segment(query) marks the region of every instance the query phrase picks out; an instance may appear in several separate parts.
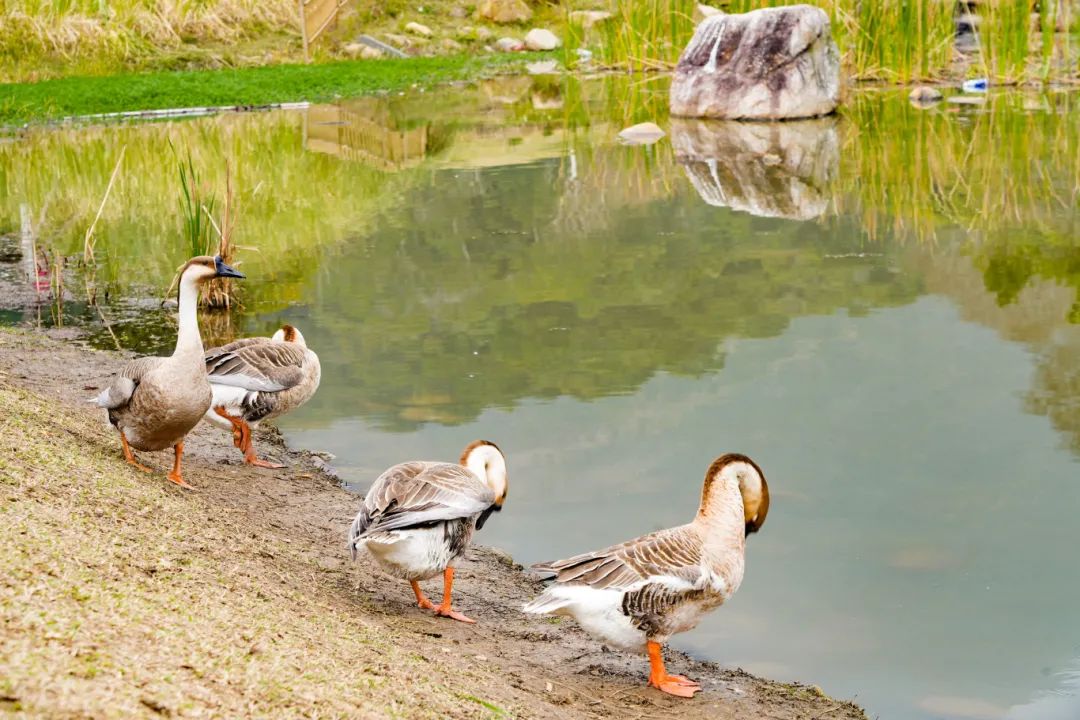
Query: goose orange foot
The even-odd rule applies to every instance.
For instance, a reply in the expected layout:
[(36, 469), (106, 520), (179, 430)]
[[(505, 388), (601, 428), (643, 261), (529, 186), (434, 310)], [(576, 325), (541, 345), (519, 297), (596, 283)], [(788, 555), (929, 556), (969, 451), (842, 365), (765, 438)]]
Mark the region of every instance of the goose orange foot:
[(194, 487), (186, 482), (182, 477), (181, 472), (181, 460), (183, 452), (183, 441), (174, 446), (174, 464), (173, 468), (167, 475), (167, 479), (179, 486), (186, 489), (194, 489)]
[(433, 609), (436, 616), (447, 617), (462, 622), (475, 625), (476, 621), (452, 609), (451, 599), (452, 595), (452, 588), (455, 570), (451, 567), (444, 569), (444, 590), (442, 603), (437, 607)]
[(422, 609), (434, 610), (436, 607), (423, 593), (419, 585), (416, 581), (409, 581), (416, 597), (418, 607)]
[(434, 612), (436, 616), (446, 617), (461, 622), (475, 625), (476, 621), (453, 609), (448, 603), (434, 608)]
[(139, 462), (135, 457), (122, 430), (120, 432), (122, 447), (125, 459), (127, 463), (140, 470), (148, 473), (155, 471)]
[(684, 676), (667, 674), (664, 664), (660, 644), (652, 641), (647, 641), (647, 651), (650, 662), (650, 674), (648, 684), (660, 690), (665, 693), (684, 698), (692, 698), (701, 688), (698, 683)]

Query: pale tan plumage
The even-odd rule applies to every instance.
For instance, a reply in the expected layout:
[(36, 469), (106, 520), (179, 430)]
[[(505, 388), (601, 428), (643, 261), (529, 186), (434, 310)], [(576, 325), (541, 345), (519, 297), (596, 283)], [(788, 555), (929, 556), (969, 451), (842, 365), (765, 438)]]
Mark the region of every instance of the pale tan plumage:
[(211, 391), (202, 359), (203, 349), (197, 318), (198, 285), (214, 277), (245, 277), (216, 257), (201, 256), (189, 260), (180, 270), (179, 293), (179, 327), (175, 349), (171, 356), (141, 358), (129, 362), (94, 401), (100, 407), (107, 409), (110, 422), (119, 430), (126, 461), (144, 470), (149, 470), (136, 461), (130, 448), (149, 451), (174, 447), (174, 468), (167, 476), (175, 483), (186, 486), (180, 471), (184, 437), (199, 421), (211, 404)]
[(642, 536), (618, 545), (557, 561), (537, 564), (535, 570), (553, 575), (554, 584), (525, 607), (525, 612), (571, 614), (587, 630), (624, 649), (647, 650), (653, 667), (649, 682), (664, 691), (689, 698), (699, 687), (681, 676), (667, 676), (658, 649), (672, 635), (693, 628), (704, 613), (724, 603), (738, 588), (743, 578), (745, 537), (763, 526), (769, 507), (768, 487), (761, 469), (746, 455), (728, 454), (716, 459), (707, 472), (698, 513), (690, 523)]

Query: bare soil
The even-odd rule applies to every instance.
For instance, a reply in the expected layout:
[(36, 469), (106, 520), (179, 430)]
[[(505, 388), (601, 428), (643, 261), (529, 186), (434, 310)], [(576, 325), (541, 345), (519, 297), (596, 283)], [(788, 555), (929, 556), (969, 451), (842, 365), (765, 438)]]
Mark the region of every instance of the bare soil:
[(33, 332), (0, 330), (0, 544), (0, 713), (58, 717), (155, 716), (644, 718), (849, 720), (866, 717), (856, 705), (828, 698), (815, 687), (776, 683), (668, 651), (669, 669), (700, 680), (704, 689), (694, 700), (673, 699), (645, 686), (646, 659), (607, 650), (567, 620), (526, 616), (518, 608), (541, 589), (506, 553), (474, 546), (458, 569), (454, 603), (479, 623), (474, 626), (434, 617), (416, 607), (407, 584), (382, 574), (367, 557), (353, 564), (345, 547), (345, 532), (358, 507), (358, 498), (342, 488), (319, 456), (287, 448), (272, 428), (256, 440), (263, 456), (290, 465), (277, 471), (244, 467), (227, 434), (201, 426), (186, 441), (185, 477), (198, 489), (182, 491), (163, 478), (171, 453), (141, 453), (140, 460), (161, 470), (149, 476), (124, 465), (115, 433), (86, 401), (119, 367), (125, 356), (92, 350)]

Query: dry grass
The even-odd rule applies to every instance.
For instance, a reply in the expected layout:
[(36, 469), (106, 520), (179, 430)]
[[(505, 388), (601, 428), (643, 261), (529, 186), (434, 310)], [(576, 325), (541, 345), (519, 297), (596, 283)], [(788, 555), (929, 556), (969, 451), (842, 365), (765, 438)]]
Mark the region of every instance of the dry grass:
[(247, 526), (241, 512), (215, 508), (193, 496), (170, 489), (119, 463), (110, 433), (96, 416), (61, 408), (52, 400), (5, 385), (0, 390), (0, 541), (5, 549), (0, 560), (0, 710), (59, 716), (127, 717), (152, 715), (318, 717), (446, 717), (461, 709), (454, 689), (442, 687), (415, 670), (416, 660), (379, 637), (359, 617), (327, 604), (311, 583), (311, 567), (289, 543), (264, 529)]

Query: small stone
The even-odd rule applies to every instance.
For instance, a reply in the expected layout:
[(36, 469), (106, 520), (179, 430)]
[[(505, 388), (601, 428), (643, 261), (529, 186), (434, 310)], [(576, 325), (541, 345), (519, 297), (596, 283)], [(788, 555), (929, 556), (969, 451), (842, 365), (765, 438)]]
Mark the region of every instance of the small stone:
[(657, 124), (650, 122), (645, 122), (628, 127), (618, 133), (618, 138), (623, 144), (636, 145), (651, 145), (663, 138), (666, 133)]
[(494, 44), (495, 49), (500, 52), (513, 52), (522, 50), (524, 47), (523, 43), (519, 40), (509, 37), (504, 37), (497, 40)]
[(590, 28), (597, 24), (608, 20), (613, 17), (612, 13), (606, 11), (588, 10), (583, 11), (574, 11), (569, 14), (570, 21), (579, 25), (586, 29)]
[(692, 17), (694, 24), (698, 24), (708, 17), (719, 14), (723, 14), (723, 11), (718, 8), (704, 4), (699, 3), (695, 7)]
[(401, 35), (389, 33), (385, 35), (386, 41), (390, 44), (400, 48), (408, 47), (411, 43), (408, 37)]
[(481, 0), (477, 8), (478, 17), (501, 24), (526, 22), (532, 18), (532, 9), (522, 0)]
[(916, 86), (911, 91), (909, 95), (909, 99), (912, 104), (919, 105), (929, 105), (941, 101), (943, 97), (942, 93), (936, 88), (928, 86)]
[(359, 55), (361, 59), (377, 59), (383, 57), (383, 53), (375, 48), (364, 46)]
[(462, 51), (464, 46), (460, 43), (450, 38), (444, 38), (441, 42), (442, 48), (450, 52), (458, 52)]
[(454, 6), (449, 12), (450, 17), (457, 19), (462, 19), (468, 16), (468, 12), (464, 7), (460, 6)]
[(546, 29), (538, 28), (534, 28), (527, 33), (524, 40), (525, 46), (529, 49), (535, 51), (546, 51), (553, 50), (561, 46), (561, 41), (555, 34)]
[(406, 31), (425, 37), (429, 37), (432, 35), (432, 31), (428, 26), (415, 22), (409, 22), (405, 27)]
[(478, 40), (483, 41), (488, 40), (493, 37), (494, 33), (488, 28), (482, 26), (475, 28), (475, 35)]
[(361, 55), (366, 46), (355, 42), (351, 42), (346, 44), (343, 48), (345, 54), (351, 57), (356, 57)]

